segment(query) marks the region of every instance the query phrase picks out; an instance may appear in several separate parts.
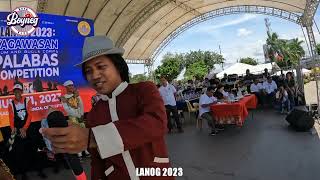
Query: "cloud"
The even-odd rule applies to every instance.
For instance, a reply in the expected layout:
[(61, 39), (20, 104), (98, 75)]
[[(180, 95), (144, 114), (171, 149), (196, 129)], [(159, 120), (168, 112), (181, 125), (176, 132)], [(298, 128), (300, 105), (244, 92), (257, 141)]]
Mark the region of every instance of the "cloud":
[(236, 19), (219, 24), (215, 25), (207, 26), (203, 26), (198, 29), (198, 32), (212, 32), (213, 30), (220, 29), (225, 27), (237, 25), (248, 21), (257, 17), (257, 15), (251, 14), (246, 14)]
[(240, 37), (245, 37), (253, 33), (252, 31), (248, 30), (245, 28), (241, 28), (237, 30), (237, 36)]
[(145, 71), (144, 65), (140, 64), (128, 64), (129, 70), (129, 72), (133, 75), (139, 74), (143, 74)]
[(247, 42), (244, 47), (244, 45), (239, 45), (237, 42), (237, 45), (227, 48), (223, 53), (226, 60), (229, 63), (233, 62), (233, 63), (237, 62), (240, 58), (251, 57), (257, 59), (258, 59), (258, 61), (263, 63), (265, 61), (264, 57), (263, 48), (263, 44), (265, 44), (265, 41), (263, 40), (257, 40), (259, 41), (255, 41)]

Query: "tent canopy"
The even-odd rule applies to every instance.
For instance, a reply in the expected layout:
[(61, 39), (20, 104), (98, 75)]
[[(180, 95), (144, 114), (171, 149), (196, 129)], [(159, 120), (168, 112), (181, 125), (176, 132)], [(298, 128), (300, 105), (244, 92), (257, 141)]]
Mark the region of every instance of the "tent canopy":
[[(249, 69), (250, 73), (253, 74), (260, 74), (264, 72), (264, 69), (268, 69), (268, 72), (272, 72), (273, 71), (276, 75), (280, 75), (281, 73), (279, 66), (274, 63), (275, 64), (270, 63), (255, 65), (256, 66), (240, 63), (235, 63), (235, 64), (218, 73), (217, 76), (218, 78), (222, 78), (224, 75), (225, 74), (229, 75), (230, 74), (244, 75), (246, 74), (246, 70)], [(311, 73), (310, 72), (310, 70), (304, 69), (302, 69), (302, 73), (305, 74)], [(283, 71), (284, 74), (290, 71)], [(294, 70), (293, 70), (294, 72), (296, 71)], [(212, 74), (211, 76), (213, 76)]]
[(247, 69), (249, 69), (251, 73), (253, 73), (252, 70), (254, 67), (254, 66), (246, 64), (240, 63), (236, 63), (234, 64), (228, 68), (224, 70), (217, 74), (218, 79), (219, 78), (221, 78), (225, 75), (224, 74), (230, 75), (231, 74), (236, 74), (240, 75), (245, 74)]
[(43, 12), (53, 14), (82, 17), (94, 20), (96, 34), (109, 36), (117, 45), (125, 48), (125, 58), (142, 60), (149, 59), (163, 41), (167, 37), (179, 27), (198, 16), (217, 9), (245, 5), (253, 5), (267, 7), (272, 7), (299, 14), (303, 13), (306, 7), (307, 0), (279, 0), (275, 1), (265, 0), (38, 0), (6, 0), (0, 2), (0, 10), (7, 11), (23, 4)]

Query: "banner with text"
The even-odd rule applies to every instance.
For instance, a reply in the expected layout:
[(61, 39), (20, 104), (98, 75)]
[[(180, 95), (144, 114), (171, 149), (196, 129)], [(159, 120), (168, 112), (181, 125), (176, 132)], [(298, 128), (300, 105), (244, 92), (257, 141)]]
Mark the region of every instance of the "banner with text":
[(94, 30), (93, 21), (81, 18), (42, 14), (38, 14), (39, 24), (37, 28), (28, 36), (17, 36), (7, 24), (7, 17), (9, 13), (0, 13), (0, 127), (9, 126), (8, 109), (9, 102), (14, 98), (12, 89), (15, 82), (23, 84), (23, 96), (28, 97), (31, 101), (33, 106), (32, 109), (33, 121), (38, 121), (44, 119), (47, 114), (48, 107), (51, 106), (60, 110), (63, 110), (59, 97), (64, 94), (65, 88), (61, 85), (68, 80), (72, 80), (79, 91), (81, 97), (85, 105), (85, 112), (91, 108), (90, 103), (90, 99), (94, 91), (86, 87), (86, 83), (81, 74), (81, 69), (73, 66), (81, 61), (83, 41), (85, 37), (94, 35)]

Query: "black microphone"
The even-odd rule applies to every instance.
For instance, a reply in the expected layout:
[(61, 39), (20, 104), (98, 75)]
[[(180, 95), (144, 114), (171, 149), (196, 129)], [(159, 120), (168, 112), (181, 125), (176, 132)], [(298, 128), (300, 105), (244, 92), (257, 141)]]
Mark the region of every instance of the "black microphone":
[[(63, 154), (69, 166), (72, 170), (77, 180), (86, 180), (86, 176), (80, 161), (76, 154)], [(49, 113), (47, 117), (47, 120), (49, 128), (58, 127), (67, 127), (68, 125), (67, 119), (65, 118), (64, 114), (60, 111), (54, 111), (50, 113)]]

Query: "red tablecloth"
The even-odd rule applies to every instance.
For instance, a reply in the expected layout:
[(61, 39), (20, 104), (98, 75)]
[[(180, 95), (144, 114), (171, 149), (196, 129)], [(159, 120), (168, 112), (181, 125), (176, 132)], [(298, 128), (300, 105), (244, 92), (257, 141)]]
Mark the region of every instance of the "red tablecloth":
[(214, 117), (218, 124), (235, 124), (239, 126), (242, 126), (245, 120), (248, 115), (248, 109), (255, 109), (257, 105), (257, 99), (255, 95), (249, 95), (251, 96), (243, 97), (239, 102), (233, 103), (216, 104), (211, 106), (210, 108), (212, 112)]

